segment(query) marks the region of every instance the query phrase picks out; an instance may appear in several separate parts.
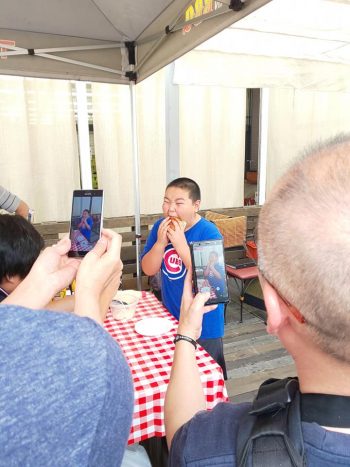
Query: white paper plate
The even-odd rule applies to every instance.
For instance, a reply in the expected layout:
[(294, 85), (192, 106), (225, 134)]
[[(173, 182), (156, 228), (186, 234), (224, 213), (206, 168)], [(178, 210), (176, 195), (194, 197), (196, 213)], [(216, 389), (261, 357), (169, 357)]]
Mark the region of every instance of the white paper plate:
[(175, 323), (166, 318), (154, 317), (152, 318), (146, 318), (136, 322), (135, 327), (135, 331), (139, 334), (145, 336), (155, 336), (164, 334), (168, 332), (173, 328)]

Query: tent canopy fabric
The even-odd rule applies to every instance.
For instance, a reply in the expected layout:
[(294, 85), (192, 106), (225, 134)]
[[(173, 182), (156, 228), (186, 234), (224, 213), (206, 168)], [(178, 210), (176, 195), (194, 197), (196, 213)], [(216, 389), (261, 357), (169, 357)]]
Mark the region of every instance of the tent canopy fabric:
[(191, 0), (152, 0), (148, 1), (108, 0), (13, 0), (2, 4), (0, 18), (0, 74), (9, 74), (16, 75), (120, 83), (129, 83), (130, 79), (140, 81), (215, 34), (269, 2), (271, 0)]
[(175, 83), (180, 84), (196, 84), (254, 88), (277, 87), (300, 89), (315, 89), (323, 91), (350, 91), (350, 75), (349, 71), (350, 61), (350, 0), (274, 0), (203, 43), (194, 50), (176, 62)]

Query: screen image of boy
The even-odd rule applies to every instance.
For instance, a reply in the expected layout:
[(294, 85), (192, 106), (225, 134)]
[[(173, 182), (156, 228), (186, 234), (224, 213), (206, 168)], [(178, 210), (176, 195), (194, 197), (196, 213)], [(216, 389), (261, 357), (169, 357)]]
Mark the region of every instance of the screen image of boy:
[(221, 241), (209, 241), (196, 244), (195, 242), (193, 245), (193, 256), (197, 289), (198, 292), (210, 292), (210, 300), (227, 301), (228, 295), (226, 276), (225, 265), (222, 245)]
[(71, 240), (71, 251), (77, 253), (77, 256), (82, 256), (92, 249), (100, 237), (101, 232), (102, 214), (103, 201), (102, 190), (91, 191), (78, 190), (74, 192), (72, 207), (71, 226), (70, 236)]

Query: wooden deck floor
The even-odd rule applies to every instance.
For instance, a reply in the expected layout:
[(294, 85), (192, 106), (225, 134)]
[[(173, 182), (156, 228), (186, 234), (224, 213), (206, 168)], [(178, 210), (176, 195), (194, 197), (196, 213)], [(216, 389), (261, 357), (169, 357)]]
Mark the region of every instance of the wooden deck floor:
[(262, 381), (272, 377), (279, 378), (296, 375), (295, 367), (293, 361), (276, 337), (267, 334), (264, 322), (247, 311), (250, 310), (259, 314), (259, 310), (244, 304), (243, 323), (239, 323), (239, 304), (238, 297), (231, 292), (231, 301), (227, 309), (227, 323), (225, 327), (224, 351), (228, 375), (226, 386), (230, 400), (236, 402), (251, 401)]

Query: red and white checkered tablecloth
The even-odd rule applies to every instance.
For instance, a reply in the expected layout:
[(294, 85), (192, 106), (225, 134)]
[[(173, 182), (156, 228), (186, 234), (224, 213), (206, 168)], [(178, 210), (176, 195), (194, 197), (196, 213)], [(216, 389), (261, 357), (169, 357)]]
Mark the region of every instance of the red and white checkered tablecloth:
[[(163, 306), (154, 295), (148, 292), (142, 292), (142, 297), (139, 301), (134, 318), (126, 321), (116, 321), (109, 311), (104, 324), (105, 328), (118, 343), (123, 351), (131, 369), (134, 384), (135, 398), (134, 415), (128, 445), (156, 436), (160, 437), (165, 435), (164, 418), (163, 414), (165, 393), (169, 380), (174, 350), (173, 340), (177, 327), (177, 321)], [(196, 357), (201, 379), (207, 402), (207, 408), (211, 409), (218, 403), (228, 400), (221, 368), (217, 364), (202, 347), (198, 346), (196, 353)], [(174, 322), (174, 328), (167, 333), (159, 336), (140, 336), (134, 329), (136, 321), (149, 317), (164, 317)]]
[(91, 250), (93, 246), (84, 236), (79, 230), (74, 230), (73, 235), (71, 241), (72, 241), (71, 246), (71, 250), (74, 251), (87, 251)]

